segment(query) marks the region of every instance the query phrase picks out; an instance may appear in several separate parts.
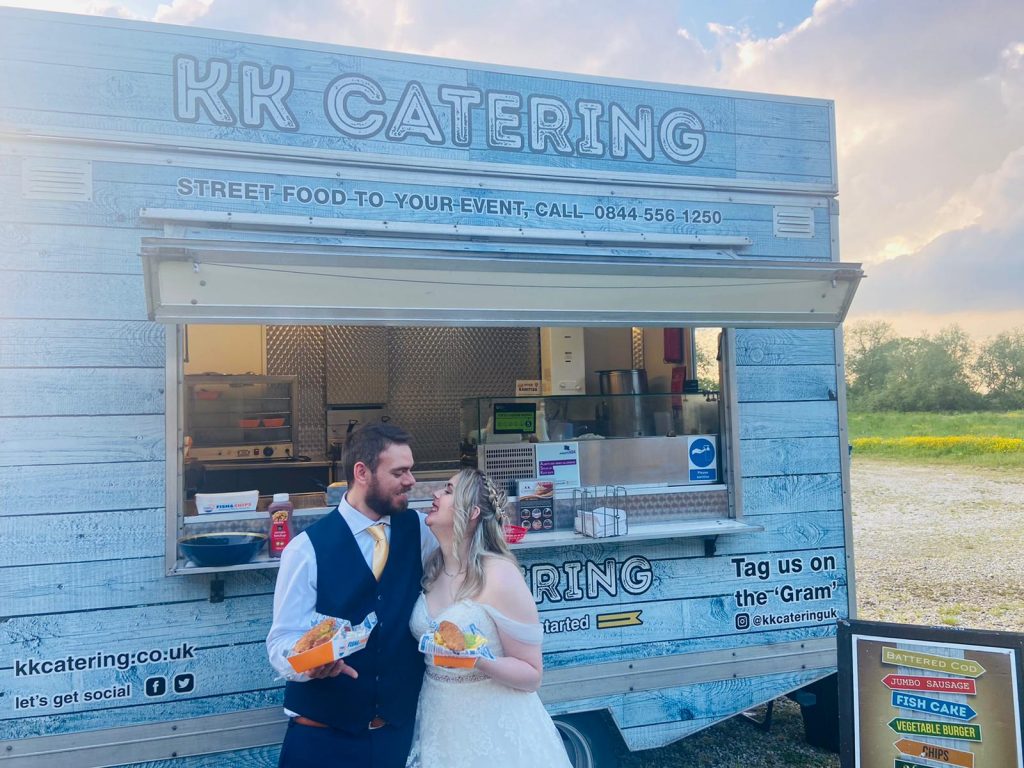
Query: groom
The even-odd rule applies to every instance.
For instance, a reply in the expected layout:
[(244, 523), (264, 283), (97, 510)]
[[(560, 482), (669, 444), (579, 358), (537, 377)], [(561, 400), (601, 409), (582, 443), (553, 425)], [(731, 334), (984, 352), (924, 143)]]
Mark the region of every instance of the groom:
[[(343, 460), (348, 490), (337, 508), (294, 538), (283, 553), (275, 590), (273, 623), (266, 642), (271, 663), (286, 679), (284, 707), (290, 718), (280, 757), (280, 768), (403, 768), (411, 745), (416, 707), (425, 664), (409, 629), (409, 617), (421, 590), (422, 564), (438, 544), (420, 514), (408, 511), (408, 494), (415, 484), (409, 433), (389, 424), (374, 424), (352, 432), (346, 441)], [(344, 659), (296, 676), (285, 658), (295, 642), (310, 626), (314, 612), (358, 622), (373, 610), (379, 620), (364, 649)]]

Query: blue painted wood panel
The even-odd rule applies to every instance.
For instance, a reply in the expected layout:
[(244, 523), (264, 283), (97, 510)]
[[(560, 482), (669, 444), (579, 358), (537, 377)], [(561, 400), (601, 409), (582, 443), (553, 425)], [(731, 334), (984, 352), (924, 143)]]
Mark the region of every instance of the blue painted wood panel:
[(207, 755), (175, 758), (171, 760), (148, 761), (144, 763), (135, 763), (123, 766), (123, 768), (225, 768), (225, 766), (243, 766), (247, 768), (277, 768), (280, 752), (280, 745), (274, 745), (244, 750), (238, 750)]
[(763, 366), (743, 365), (737, 366), (737, 387), (741, 402), (778, 402), (834, 399), (836, 395), (836, 370), (834, 365), (819, 364), (815, 365)]
[(819, 329), (778, 330), (774, 329), (743, 329), (736, 332), (736, 360), (738, 368), (745, 365), (764, 366), (807, 365), (835, 365), (835, 350), (834, 335), (831, 330)]
[(82, 273), (68, 273), (61, 276), (59, 301), (55, 295), (57, 289), (52, 273), (10, 271), (3, 274), (6, 284), (7, 296), (0, 310), (0, 319), (77, 320), (147, 320), (147, 315), (142, 275), (102, 275)]
[(839, 444), (837, 438), (794, 438), (741, 440), (740, 452), (741, 460), (741, 471), (744, 478), (752, 477), (781, 476), (792, 474), (817, 474), (835, 472), (839, 470)]
[[(656, 643), (678, 643), (685, 639), (691, 652), (713, 648), (715, 639), (725, 639), (720, 647), (733, 647), (736, 634), (749, 628), (756, 632), (765, 627), (767, 631), (819, 627), (834, 629), (837, 619), (845, 616), (848, 593), (844, 583), (831, 588), (834, 579), (827, 583), (829, 598), (801, 604), (780, 605), (770, 597), (769, 607), (745, 606), (738, 610), (733, 596), (697, 597), (647, 603), (631, 603), (618, 606), (619, 612), (627, 610), (641, 610), (642, 627), (609, 628), (576, 636), (550, 633), (545, 639), (545, 653), (556, 654), (564, 651), (574, 656), (574, 665), (591, 661), (616, 661), (655, 656), (650, 645)], [(555, 613), (545, 612), (542, 606), (541, 619), (550, 621), (570, 619), (581, 621), (595, 614), (593, 610), (561, 607)]]
[[(164, 456), (156, 460), (115, 463), (91, 463), (58, 465), (44, 464), (34, 466), (16, 465), (0, 467), (0, 496), (6, 502), (0, 505), (0, 517), (144, 509), (162, 507), (165, 502), (164, 489)], [(38, 519), (34, 524), (45, 529), (46, 522)], [(158, 527), (162, 534), (163, 526), (162, 521)]]
[(165, 404), (164, 372), (162, 368), (0, 369), (0, 416), (89, 416), (163, 413)]
[[(687, 176), (791, 182), (834, 189), (831, 105), (825, 101), (760, 97), (540, 72), (519, 71), (241, 36), (231, 40), (197, 32), (170, 31), (149, 26), (7, 11), (0, 32), (7, 86), (0, 90), (0, 114), (13, 125), (239, 141), (447, 161), (477, 161), (508, 166), (556, 166), (630, 174), (665, 173)], [(332, 81), (339, 73), (358, 75), (380, 90), (381, 104), (358, 103), (354, 117), (375, 108), (389, 121), (410, 83), (420, 83), (426, 101), (417, 115), (435, 120), (436, 139), (420, 129), (386, 140), (386, 125), (358, 139), (344, 134), (338, 117), (328, 114)], [(452, 126), (453, 110), (439, 100), (439, 87), (471, 87), (484, 102), (488, 91), (509, 93), (518, 101), (508, 111), (514, 124), (505, 131), (523, 144), (520, 149), (503, 151), (487, 145), (484, 109), (472, 108), (465, 146), (458, 146)], [(290, 79), (289, 89), (280, 91), (277, 118), (265, 112), (247, 128), (240, 113), (240, 63), (256, 64), (261, 81), (268, 82), (275, 66)], [(206, 90), (207, 112), (185, 98), (175, 104), (174, 63), (179, 54), (195, 62), (195, 78), (204, 78), (213, 58), (225, 62), (225, 88)], [(615, 104), (633, 121), (643, 106), (651, 109), (651, 157), (626, 143), (620, 159), (611, 156), (609, 115)], [(565, 111), (564, 153), (549, 139), (530, 151), (530, 96), (556, 99)], [(595, 123), (602, 146), (593, 157), (581, 152), (577, 143), (584, 138), (584, 113), (575, 106), (579, 98), (593, 101), (601, 112)], [(692, 135), (680, 138), (677, 127), (658, 133), (664, 119), (683, 115)], [(704, 141), (703, 151), (678, 154), (690, 141)]]
[[(55, 565), (33, 565), (0, 569), (0, 580), (13, 602), (10, 610), (17, 610), (19, 615), (28, 616), (38, 613), (66, 613), (70, 617), (74, 612), (131, 607), (138, 605), (187, 601), (209, 601), (211, 581), (215, 575), (198, 574), (180, 578), (165, 578), (162, 549), (133, 556), (130, 550), (152, 546), (149, 540), (132, 541), (129, 529), (125, 553), (117, 552), (113, 543), (108, 543), (108, 557), (98, 559), (87, 559), (98, 555), (97, 546), (83, 537), (70, 552), (71, 558), (62, 561), (52, 550), (45, 551), (37, 562), (53, 561)], [(225, 579), (225, 593), (233, 597), (272, 596), (276, 570), (245, 570), (228, 574)], [(110, 535), (118, 518), (115, 513), (100, 515), (81, 515), (93, 525)], [(259, 604), (259, 616), (270, 617), (270, 603)], [(7, 528), (25, 522), (23, 518), (3, 518)], [(155, 530), (162, 540), (162, 526)]]
[(740, 439), (769, 438), (797, 438), (831, 436), (838, 436), (838, 416), (836, 403), (826, 400), (821, 402), (817, 401), (802, 401), (789, 403), (771, 402), (741, 403), (739, 407), (740, 429)]
[(0, 443), (0, 467), (43, 465), (92, 464), (111, 462), (138, 462), (165, 461), (164, 420), (163, 415), (140, 415), (142, 416), (52, 417), (9, 418), (3, 423), (6, 429), (19, 436), (19, 440)]
[[(808, 580), (824, 581), (844, 578), (838, 571), (842, 563), (833, 550), (789, 548), (783, 556), (769, 552), (748, 554), (741, 558), (674, 558), (640, 545), (623, 544), (595, 551), (590, 547), (574, 549), (573, 556), (586, 566), (578, 575), (562, 574), (557, 589), (544, 590), (540, 585), (545, 584), (550, 555), (532, 555), (536, 550), (525, 550), (521, 562), (534, 589), (535, 598), (541, 598), (537, 608), (543, 610), (565, 606), (579, 607), (612, 606), (624, 603), (635, 604), (730, 593), (739, 585), (760, 588), (775, 587), (781, 582), (802, 585)], [(648, 585), (646, 579), (633, 579), (637, 582), (631, 590), (625, 572), (630, 558), (643, 557), (642, 572), (650, 576)], [(733, 559), (744, 560), (743, 564), (764, 561), (767, 575), (740, 573), (741, 565)], [(811, 559), (823, 559), (830, 555), (838, 562), (827, 570), (809, 568)], [(777, 567), (790, 554), (804, 562), (797, 571)], [(623, 571), (619, 578), (605, 580), (598, 577), (616, 570)], [(573, 585), (578, 586), (580, 594), (571, 594)], [(601, 573), (588, 573), (592, 568)]]
[[(743, 487), (745, 516), (761, 516), (811, 512), (821, 510), (842, 510), (842, 478), (837, 472), (822, 474), (795, 474), (761, 477), (745, 477)], [(763, 517), (759, 522), (764, 523)]]
[[(162, 367), (165, 362), (165, 331), (163, 326), (146, 321), (59, 320), (49, 319), (45, 322), (23, 319), (0, 319), (0, 366), (15, 368), (48, 368), (56, 365), (65, 368), (108, 366), (113, 368), (124, 367)], [(42, 283), (42, 278), (37, 278), (36, 286)]]
[[(34, 590), (46, 592), (46, 598), (52, 601), (45, 609), (54, 610), (56, 603), (66, 602), (74, 611), (77, 598), (66, 598), (62, 588), (59, 600), (54, 600), (50, 587), (58, 581), (65, 583), (71, 580), (77, 587), (76, 565), (87, 562), (102, 562), (124, 571), (127, 564), (133, 572), (136, 564), (123, 562), (143, 557), (155, 558), (163, 555), (164, 539), (163, 533), (165, 513), (162, 507), (158, 509), (113, 510), (100, 515), (76, 513), (51, 513), (42, 518), (29, 515), (0, 515), (0, 541), (5, 542), (4, 567), (12, 573), (7, 584), (15, 591), (24, 586), (14, 583), (19, 578), (29, 580)], [(48, 572), (37, 565), (64, 564), (59, 571)], [(26, 601), (18, 610), (31, 610), (30, 597)], [(10, 505), (16, 512), (21, 510), (20, 498), (17, 503)], [(95, 583), (96, 579), (93, 575), (85, 581)], [(27, 567), (19, 570), (15, 566)]]
[[(119, 704), (115, 701), (105, 708), (64, 714), (26, 714), (16, 719), (0, 719), (0, 739), (14, 739), (110, 728), (114, 722), (119, 726), (135, 725), (249, 710), (282, 705), (283, 689), (276, 685), (271, 688), (250, 690), (242, 693), (195, 699), (170, 696), (157, 697), (140, 704)], [(173, 685), (174, 671), (155, 669), (150, 676), (169, 678)], [(122, 682), (122, 686), (131, 681), (133, 696), (140, 682), (133, 678)], [(111, 684), (104, 682), (99, 689), (76, 689), (81, 690), (103, 690)], [(68, 686), (61, 689), (61, 694), (76, 690)]]
[[(784, 692), (795, 690), (827, 674), (831, 671), (818, 669), (795, 673), (768, 675), (740, 680), (708, 683), (659, 693), (657, 698), (631, 696), (625, 698), (621, 707), (611, 710), (617, 722), (623, 724), (622, 735), (630, 749), (637, 750), (656, 747), (684, 737), (716, 723), (736, 712), (740, 712)], [(648, 724), (660, 712), (661, 720)], [(673, 711), (682, 717), (669, 718)]]
[[(141, 273), (141, 263), (138, 255), (139, 237), (137, 232), (125, 228), (85, 226), (76, 229), (55, 227), (50, 223), (29, 224), (35, 214), (31, 210), (32, 206), (21, 204), (17, 216), (7, 215), (0, 227), (0, 269), (11, 269), (62, 272), (73, 271), (125, 274)], [(18, 175), (3, 180), (4, 189), (8, 189), (7, 183), (21, 184), (20, 167)], [(12, 202), (21, 195), (12, 191), (8, 202)]]
[(645, 693), (624, 698), (622, 706), (613, 710), (613, 716), (623, 728), (666, 725), (682, 720), (706, 718), (710, 720), (727, 716), (738, 701), (748, 700), (751, 706), (761, 700), (752, 697), (769, 682), (777, 686), (782, 678), (789, 678), (788, 691), (798, 687), (805, 681), (820, 676), (820, 672), (803, 672), (784, 675), (764, 675), (741, 680), (735, 679), (712, 681), (689, 686)]
[[(701, 651), (714, 651), (755, 647), (760, 648), (780, 643), (835, 637), (836, 627), (834, 621), (815, 625), (806, 624), (798, 628), (762, 630), (701, 638), (642, 643), (630, 645), (611, 656), (606, 649), (595, 650), (587, 649), (573, 651), (544, 653), (544, 668), (554, 669), (604, 663), (610, 660), (619, 661), (644, 658), (659, 658)], [(744, 670), (741, 663), (736, 670), (738, 675)]]
[(811, 512), (794, 512), (790, 514), (759, 515), (746, 513), (743, 521), (760, 527), (764, 530), (752, 533), (735, 535), (720, 538), (716, 543), (716, 551), (719, 556), (728, 556), (763, 552), (764, 542), (769, 540), (780, 552), (795, 552), (818, 548), (835, 548), (845, 546), (843, 511), (838, 505), (835, 509)]
[[(13, 203), (0, 212), (0, 221), (25, 229), (30, 221), (37, 230), (46, 222), (68, 225), (65, 238), (99, 228), (104, 233), (139, 226), (138, 213), (143, 208), (239, 212), (435, 224), (445, 222), (463, 225), (558, 230), (750, 238), (752, 244), (737, 248), (746, 258), (825, 260), (831, 259), (831, 219), (821, 201), (810, 207), (815, 220), (814, 237), (795, 239), (774, 237), (772, 202), (727, 202), (713, 195), (641, 196), (595, 190), (568, 192), (532, 189), (482, 189), (474, 177), (464, 177), (462, 183), (432, 184), (401, 182), (401, 175), (369, 181), (345, 177), (336, 172), (329, 177), (224, 171), (208, 168), (95, 162), (93, 174), (94, 202), (19, 201), (21, 182), (17, 176), (0, 177), (0, 194), (8, 193)], [(83, 262), (74, 271), (91, 271), (88, 266), (101, 258), (87, 239), (64, 256), (53, 253), (60, 250), (54, 243), (43, 249), (48, 255), (46, 261), (71, 265), (71, 254), (78, 254)], [(9, 266), (36, 269), (36, 264), (22, 252), (23, 233), (9, 248), (21, 254)], [(263, 234), (239, 232), (220, 236), (260, 240)], [(379, 247), (396, 247), (404, 243), (381, 239)], [(106, 248), (125, 241), (124, 231)], [(115, 266), (128, 258), (123, 248)], [(514, 246), (520, 255), (534, 249)], [(137, 253), (139, 232), (132, 232)], [(99, 271), (114, 271), (109, 265)]]
[[(110, 136), (242, 151), (293, 147), (324, 152), (315, 160), (213, 156), (207, 161), (148, 148), (115, 158), (107, 148), (92, 159), (93, 200), (74, 203), (23, 199), (22, 156), (44, 156), (67, 145), (12, 141), (0, 149), (0, 292), (0, 429), (19, 438), (0, 445), (0, 539), (8, 543), (0, 583), (5, 599), (0, 620), (0, 738), (17, 738), (217, 714), (281, 704), (281, 686), (266, 661), (263, 643), (270, 619), (275, 570), (226, 573), (224, 603), (209, 602), (211, 576), (164, 577), (164, 329), (147, 322), (138, 248), (142, 237), (162, 234), (163, 228), (139, 221), (139, 209), (156, 207), (433, 223), (744, 236), (754, 241), (737, 253), (754, 258), (830, 259), (833, 233), (828, 199), (835, 187), (831, 103), (509, 71), (312, 45), (0, 9), (0, 122), (40, 133), (98, 131)], [(554, 573), (559, 600), (541, 593), (539, 609), (548, 626), (545, 664), (559, 668), (832, 637), (849, 600), (837, 406), (834, 334), (830, 331), (736, 331), (743, 514), (764, 531), (719, 537), (715, 557), (704, 557), (700, 539), (639, 543), (591, 542), (553, 552), (523, 551), (521, 560), (533, 583)], [(630, 145), (623, 159), (540, 152), (488, 149), (482, 111), (474, 111), (468, 147), (453, 144), (451, 113), (438, 108), (437, 87), (444, 83), (562, 99), (573, 109), (579, 95), (601, 104), (600, 135), (607, 144), (609, 104), (650, 106), (656, 120), (675, 109), (689, 109), (703, 122), (704, 153), (692, 163), (672, 162), (657, 145), (650, 161)], [(611, 708), (634, 749), (665, 743), (820, 676), (820, 669), (596, 699), (587, 708)], [(345, 137), (325, 117), (322, 97), (332, 78), (345, 71), (371, 77), (387, 95), (380, 109), (391, 112), (411, 79), (423, 83), (446, 142)], [(172, 61), (179, 52), (195, 57), (203, 69), (214, 56), (230, 63), (225, 98), (235, 123), (217, 126), (204, 112), (192, 123), (175, 118)], [(296, 132), (238, 123), (240, 61), (290, 69), (295, 85), (286, 102), (301, 124)], [(815, 237), (783, 240), (772, 235), (772, 207), (784, 198), (743, 190), (789, 184), (813, 212)], [(182, 192), (180, 178), (267, 184), (267, 198), (247, 200)], [(197, 225), (186, 236), (325, 244), (340, 240), (323, 235), (227, 230)], [(435, 178), (351, 163), (373, 157), (451, 166)], [(193, 675), (195, 689), (148, 698), (143, 689), (148, 679)], [(575, 567), (596, 584), (611, 558), (614, 586), (568, 598)], [(33, 673), (27, 664), (69, 658), (97, 659), (95, 668)], [(343, 204), (302, 203), (296, 191), (304, 187), (344, 193)], [(598, 616), (638, 610), (639, 626), (597, 628)], [(425, 193), (452, 200), (450, 212), (413, 206), (411, 195)], [(184, 647), (191, 649), (184, 659), (139, 661), (138, 653)], [(165, 761), (169, 768), (216, 766), (223, 755)], [(130, 695), (85, 702), (84, 693), (131, 685)], [(232, 755), (273, 765), (276, 746)], [(623, 564), (636, 556), (647, 560), (624, 589)], [(698, 224), (682, 218), (689, 209), (719, 214), (721, 220)], [(16, 696), (48, 696), (48, 705), (14, 706)], [(586, 253), (586, 248), (536, 246), (533, 253)], [(346, 244), (388, 247), (386, 239), (345, 237)], [(370, 190), (381, 194), (380, 207), (351, 203)], [(487, 212), (486, 202), (505, 200), (513, 213)], [(105, 655), (129, 654), (124, 665), (101, 666)], [(474, 244), (480, 251), (511, 252), (509, 245)], [(662, 221), (644, 221), (647, 208), (662, 211)], [(568, 131), (578, 137), (582, 120), (574, 113)], [(547, 179), (558, 168), (575, 183)], [(577, 212), (581, 218), (550, 215), (551, 209)], [(525, 127), (528, 117), (524, 105), (514, 112)], [(78, 701), (52, 701), (78, 692)], [(587, 619), (588, 630), (568, 628)]]

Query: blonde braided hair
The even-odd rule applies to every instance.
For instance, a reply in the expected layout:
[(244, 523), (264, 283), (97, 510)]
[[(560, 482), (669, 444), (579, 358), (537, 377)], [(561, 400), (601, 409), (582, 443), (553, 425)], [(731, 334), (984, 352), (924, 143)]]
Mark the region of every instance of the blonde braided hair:
[[(505, 525), (508, 521), (508, 514), (506, 508), (508, 501), (507, 493), (486, 474), (480, 473), (486, 494), (496, 517), (500, 525)], [(485, 511), (481, 508), (481, 515)]]
[[(485, 585), (483, 559), (488, 556), (497, 556), (516, 562), (505, 541), (504, 526), (508, 519), (506, 508), (508, 501), (506, 492), (487, 475), (476, 469), (464, 469), (453, 478), (453, 552), (448, 553), (453, 559), (459, 571), (465, 570), (465, 578), (455, 596), (456, 600), (472, 598), (480, 594)], [(442, 552), (438, 548), (424, 565), (423, 588), (428, 591), (443, 569), (444, 561)], [(463, 544), (468, 538), (469, 544), (466, 562), (463, 562), (460, 554)], [(474, 521), (472, 514), (474, 509), (479, 509), (479, 515)]]

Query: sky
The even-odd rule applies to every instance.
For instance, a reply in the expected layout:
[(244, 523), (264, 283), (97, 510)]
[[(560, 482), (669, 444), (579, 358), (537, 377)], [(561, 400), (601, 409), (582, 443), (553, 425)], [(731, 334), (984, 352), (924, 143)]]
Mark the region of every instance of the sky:
[(490, 63), (640, 80), (833, 99), (837, 107), (841, 261), (863, 263), (867, 275), (850, 310), (849, 321), (885, 320), (906, 336), (933, 333), (955, 322), (979, 340), (1024, 325), (1024, 0), (632, 0), (319, 0), (172, 0), (168, 4), (143, 0), (0, 0), (7, 5), (138, 19)]

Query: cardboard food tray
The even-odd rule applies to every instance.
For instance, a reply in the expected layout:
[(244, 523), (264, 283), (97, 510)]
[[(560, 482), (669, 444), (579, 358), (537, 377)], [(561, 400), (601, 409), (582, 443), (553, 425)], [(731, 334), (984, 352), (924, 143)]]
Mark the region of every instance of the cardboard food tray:
[(437, 667), (456, 668), (472, 668), (480, 658), (495, 659), (494, 655), (486, 645), (487, 640), (473, 623), (468, 626), (468, 631), (480, 637), (482, 641), (481, 645), (474, 649), (458, 652), (453, 651), (435, 643), (433, 639), (437, 626), (435, 622), (429, 632), (421, 636), (419, 643), (419, 651), (430, 658), (430, 663)]
[(251, 512), (258, 509), (259, 490), (237, 492), (204, 494), (199, 492), (195, 496), (195, 502), (197, 513), (202, 514), (225, 512)]
[[(371, 612), (361, 623), (353, 627), (348, 621), (339, 620), (339, 627), (331, 639), (304, 652), (288, 656), (287, 660), (296, 673), (303, 673), (314, 668), (339, 660), (365, 648), (371, 633), (377, 622), (376, 614)], [(330, 617), (317, 615), (311, 627)]]

